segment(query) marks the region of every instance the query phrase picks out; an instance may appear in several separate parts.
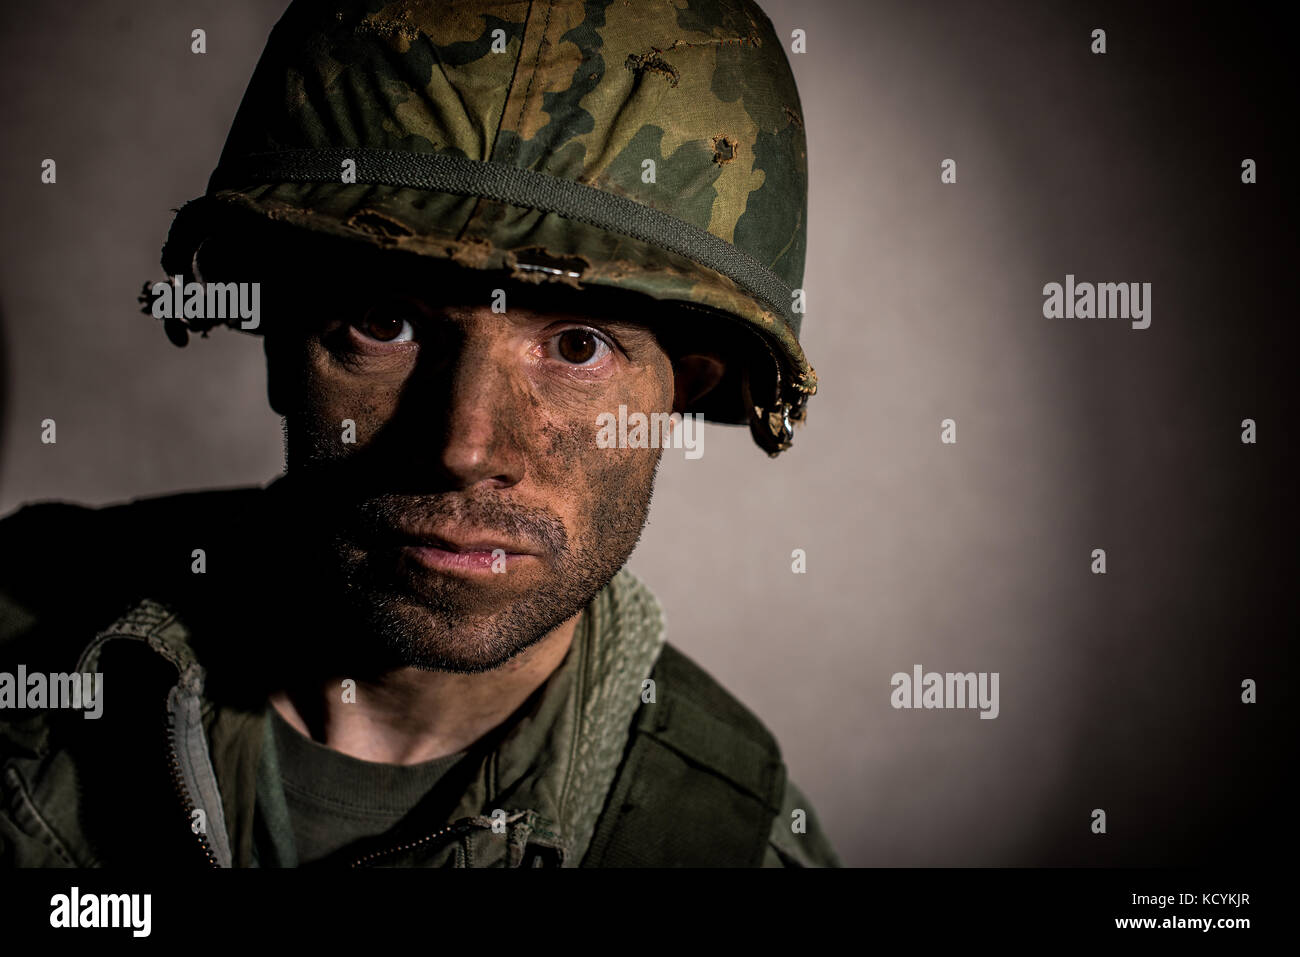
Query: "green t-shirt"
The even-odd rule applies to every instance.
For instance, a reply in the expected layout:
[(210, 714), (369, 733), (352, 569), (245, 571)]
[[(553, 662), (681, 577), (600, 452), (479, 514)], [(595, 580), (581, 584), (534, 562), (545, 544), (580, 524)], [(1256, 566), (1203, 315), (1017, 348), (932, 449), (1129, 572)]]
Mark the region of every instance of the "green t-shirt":
[(267, 707), (268, 719), (258, 783), (258, 814), (261, 819), (256, 850), (259, 866), (295, 866), (319, 860), (359, 839), (381, 835), (400, 821), (467, 752), (462, 752), (410, 766), (364, 761), (335, 751), (306, 737), (286, 722), (273, 707)]

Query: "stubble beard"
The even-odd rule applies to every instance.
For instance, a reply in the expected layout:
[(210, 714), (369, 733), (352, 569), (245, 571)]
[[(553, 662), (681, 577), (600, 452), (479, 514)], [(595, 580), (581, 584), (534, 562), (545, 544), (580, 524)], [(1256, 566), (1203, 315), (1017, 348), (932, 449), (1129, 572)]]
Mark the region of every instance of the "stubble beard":
[[(524, 508), (505, 499), (454, 493), (435, 495), (381, 494), (332, 504), (328, 511), (348, 515), (322, 544), (322, 598), (337, 652), (364, 672), (405, 667), (462, 674), (484, 673), (503, 666), (583, 610), (621, 569), (636, 546), (647, 519), (660, 459), (656, 454), (651, 468), (643, 474), (625, 475), (616, 487), (589, 489), (581, 532), (570, 537), (559, 517), (548, 509)], [(376, 529), (440, 523), (454, 521), (506, 533), (536, 547), (543, 556), (527, 574), (527, 586), (512, 590), (509, 570), (482, 583), (443, 573), (401, 572), (397, 546), (376, 541)]]

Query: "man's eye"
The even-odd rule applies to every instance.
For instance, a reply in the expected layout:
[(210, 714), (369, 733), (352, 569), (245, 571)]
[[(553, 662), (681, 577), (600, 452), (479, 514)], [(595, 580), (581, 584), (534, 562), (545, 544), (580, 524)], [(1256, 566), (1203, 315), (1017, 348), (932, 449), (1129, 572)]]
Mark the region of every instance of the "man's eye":
[(563, 331), (551, 339), (552, 352), (564, 361), (574, 365), (591, 365), (603, 359), (611, 351), (609, 345), (599, 336), (591, 330), (575, 328)]
[(384, 304), (370, 308), (362, 318), (352, 325), (364, 336), (382, 342), (405, 342), (414, 340), (415, 322), (416, 318), (411, 309), (395, 304)]

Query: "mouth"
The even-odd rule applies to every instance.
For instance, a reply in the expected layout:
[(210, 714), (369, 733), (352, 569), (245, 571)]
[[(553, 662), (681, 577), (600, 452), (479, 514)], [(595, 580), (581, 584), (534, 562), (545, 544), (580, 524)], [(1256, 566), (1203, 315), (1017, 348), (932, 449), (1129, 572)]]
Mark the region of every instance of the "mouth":
[(436, 532), (421, 530), (395, 529), (392, 539), (399, 547), (402, 554), (428, 570), (476, 575), (504, 574), (539, 558), (535, 551), (510, 540), (471, 529), (453, 531), (443, 530)]

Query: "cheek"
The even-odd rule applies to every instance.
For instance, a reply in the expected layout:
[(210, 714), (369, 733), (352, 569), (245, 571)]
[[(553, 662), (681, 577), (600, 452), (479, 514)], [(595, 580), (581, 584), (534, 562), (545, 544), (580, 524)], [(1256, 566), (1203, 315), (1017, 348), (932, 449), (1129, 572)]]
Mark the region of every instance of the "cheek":
[(565, 524), (574, 551), (580, 556), (597, 551), (626, 557), (640, 532), (653, 487), (656, 468), (661, 452), (656, 449), (622, 448), (599, 448), (596, 443), (595, 412), (587, 421), (548, 424), (538, 433), (541, 440), (533, 463), (534, 484), (540, 488), (549, 506)]
[[(336, 454), (345, 454), (365, 445), (369, 436), (374, 435), (395, 414), (407, 374), (406, 370), (369, 371), (364, 375), (348, 371), (324, 348), (317, 343), (307, 348), (301, 379), (303, 422), (311, 436), (312, 445), (320, 450), (337, 446)], [(355, 444), (343, 442), (346, 419), (355, 424)]]
[(621, 483), (638, 490), (644, 486), (645, 476), (652, 476), (659, 458), (659, 449), (602, 448), (597, 443), (599, 417), (606, 413), (617, 416), (620, 404), (630, 412), (671, 411), (673, 403), (673, 370), (667, 356), (660, 355), (642, 365), (632, 367), (627, 374), (610, 383), (600, 396), (576, 394), (556, 402), (541, 401), (534, 395), (527, 396), (525, 412), (540, 425), (532, 442), (534, 453), (533, 474), (541, 484), (561, 487), (583, 485), (607, 498)]
[(609, 402), (591, 405), (573, 417), (548, 416), (532, 439), (533, 452), (529, 465), (533, 483), (545, 494), (552, 508), (563, 517), (572, 539), (618, 543), (639, 532), (661, 452), (650, 448), (601, 448), (597, 443), (597, 416), (607, 411), (616, 415), (619, 403), (626, 405), (630, 411), (646, 407), (638, 393), (626, 393)]

